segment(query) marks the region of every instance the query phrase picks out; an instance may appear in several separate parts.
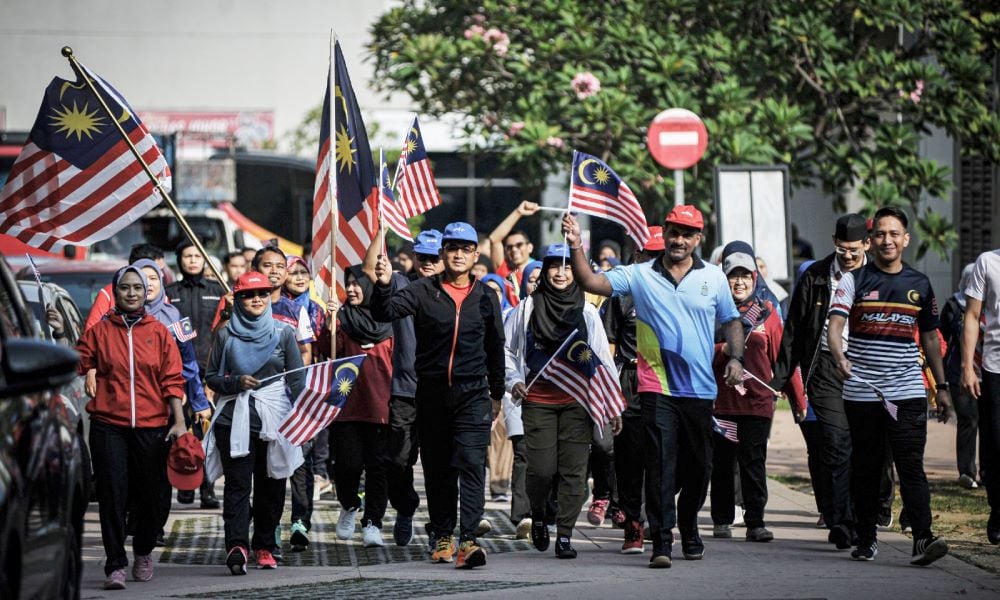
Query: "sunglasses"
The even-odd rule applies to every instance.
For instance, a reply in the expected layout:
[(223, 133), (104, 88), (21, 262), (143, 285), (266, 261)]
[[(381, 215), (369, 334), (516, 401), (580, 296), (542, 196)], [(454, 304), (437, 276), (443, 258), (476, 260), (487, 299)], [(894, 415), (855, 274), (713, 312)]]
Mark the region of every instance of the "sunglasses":
[(417, 261), (422, 262), (430, 262), (435, 263), (440, 261), (440, 256), (433, 254), (422, 254), (418, 253), (416, 256)]
[(849, 249), (837, 246), (834, 249), (837, 255), (843, 256), (848, 255), (854, 257), (859, 257), (863, 252), (863, 248), (853, 249)]
[(476, 250), (475, 246), (452, 245), (450, 244), (444, 247), (445, 251), (449, 253), (461, 253), (465, 255), (469, 255), (473, 254)]
[(239, 298), (243, 300), (255, 298), (260, 298), (269, 297), (272, 292), (267, 290), (252, 290), (248, 291), (239, 293)]

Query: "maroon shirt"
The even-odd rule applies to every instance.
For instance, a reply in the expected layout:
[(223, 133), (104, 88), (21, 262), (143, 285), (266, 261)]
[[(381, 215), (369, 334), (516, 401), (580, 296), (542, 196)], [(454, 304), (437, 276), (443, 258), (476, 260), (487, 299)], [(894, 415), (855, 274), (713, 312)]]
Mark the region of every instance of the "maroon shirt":
[(389, 424), (389, 402), (391, 394), (392, 368), (392, 359), (394, 339), (390, 337), (368, 348), (364, 348), (346, 333), (343, 327), (338, 327), (336, 335), (337, 343), (337, 356), (341, 358), (362, 354), (368, 355), (360, 369), (358, 377), (341, 413), (336, 417), (336, 422), (364, 422), (382, 424)]

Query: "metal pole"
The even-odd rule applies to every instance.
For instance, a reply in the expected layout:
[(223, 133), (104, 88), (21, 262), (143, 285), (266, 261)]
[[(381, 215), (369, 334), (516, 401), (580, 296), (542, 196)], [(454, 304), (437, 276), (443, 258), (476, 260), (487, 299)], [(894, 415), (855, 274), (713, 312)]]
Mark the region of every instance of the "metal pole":
[(674, 200), (675, 206), (680, 206), (684, 204), (684, 187), (683, 170), (679, 169), (674, 169), (674, 177), (675, 187)]
[[(328, 197), (331, 204), (330, 210), (331, 244), (331, 264), (330, 268), (331, 276), (331, 301), (339, 300), (336, 291), (336, 249), (338, 233), (337, 225), (339, 218), (336, 180), (337, 170), (335, 144), (331, 144), (331, 151), (328, 179)], [(336, 75), (336, 51), (337, 37), (335, 32), (331, 29), (330, 46), (330, 76), (331, 88), (327, 91), (330, 95), (329, 118), (331, 124), (330, 133), (330, 140), (336, 140), (336, 92), (337, 88)], [(336, 360), (337, 316), (335, 312), (331, 317), (331, 359)]]
[(113, 114), (95, 85), (75, 57), (71, 47), (66, 46), (61, 49), (62, 55), (68, 59), (72, 67), (82, 78), (88, 87), (95, 95), (102, 108), (108, 116), (110, 121), (116, 128), (132, 153), (154, 185), (160, 196), (179, 223), (183, 231), (202, 255), (208, 268), (213, 272), (228, 294), (231, 290), (221, 273), (210, 259), (208, 253), (187, 222), (156, 176), (151, 170), (119, 122), (117, 117)]

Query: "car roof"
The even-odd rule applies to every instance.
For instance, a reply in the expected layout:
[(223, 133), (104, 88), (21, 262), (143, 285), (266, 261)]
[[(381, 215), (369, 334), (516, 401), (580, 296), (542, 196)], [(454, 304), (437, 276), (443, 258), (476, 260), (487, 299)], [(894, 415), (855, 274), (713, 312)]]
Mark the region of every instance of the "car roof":
[[(55, 260), (43, 264), (39, 264), (38, 268), (41, 273), (48, 274), (73, 273), (113, 273), (127, 265), (127, 261), (87, 261), (65, 260)], [(24, 267), (18, 273), (17, 278), (22, 279), (32, 277), (30, 267)]]
[[(25, 298), (28, 303), (39, 303), (39, 286), (37, 282), (32, 279), (22, 279), (17, 282)], [(50, 297), (63, 296), (72, 300), (68, 292), (63, 288), (56, 284), (48, 282), (42, 282), (42, 288), (47, 291)]]

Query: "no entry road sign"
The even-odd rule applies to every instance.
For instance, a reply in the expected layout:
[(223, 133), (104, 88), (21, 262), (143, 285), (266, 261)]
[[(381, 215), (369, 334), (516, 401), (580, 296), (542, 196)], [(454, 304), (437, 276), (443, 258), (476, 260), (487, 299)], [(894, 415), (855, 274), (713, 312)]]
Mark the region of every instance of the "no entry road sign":
[(686, 169), (697, 163), (705, 152), (708, 140), (707, 130), (704, 124), (696, 114), (686, 109), (672, 108), (659, 113), (650, 124), (647, 136), (647, 146), (655, 160), (665, 167), (672, 169)]

